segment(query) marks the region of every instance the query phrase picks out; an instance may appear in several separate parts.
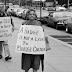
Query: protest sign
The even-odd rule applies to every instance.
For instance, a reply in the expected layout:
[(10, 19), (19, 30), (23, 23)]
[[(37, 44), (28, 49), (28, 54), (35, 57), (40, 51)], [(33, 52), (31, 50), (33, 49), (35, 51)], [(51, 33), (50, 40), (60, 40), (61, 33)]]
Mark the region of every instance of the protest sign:
[(27, 25), (22, 25), (20, 28), (17, 41), (16, 48), (16, 52), (24, 53), (29, 54), (45, 54), (46, 48), (45, 39), (42, 27), (41, 26)]
[(9, 37), (13, 36), (12, 35), (12, 29), (11, 31), (12, 28), (11, 21), (10, 17), (0, 17), (0, 41), (5, 41), (9, 39)]

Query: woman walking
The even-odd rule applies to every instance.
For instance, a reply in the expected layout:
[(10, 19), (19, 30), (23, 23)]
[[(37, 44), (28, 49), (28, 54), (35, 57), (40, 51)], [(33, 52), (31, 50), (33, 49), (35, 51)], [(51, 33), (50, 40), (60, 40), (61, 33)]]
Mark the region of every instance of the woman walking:
[[(38, 54), (40, 55), (36, 54), (38, 55), (30, 54), (28, 54), (22, 53), (22, 60), (21, 64), (22, 62), (21, 66), (22, 64), (22, 69), (26, 71), (24, 72), (28, 72), (30, 68), (33, 68), (33, 72), (37, 72), (38, 68), (39, 69), (41, 57), (43, 55)], [(31, 9), (27, 11), (26, 16), (26, 20), (23, 24), (22, 22), (22, 25), (32, 25), (41, 26), (41, 24), (38, 20), (37, 22), (37, 16), (35, 12), (35, 10)]]

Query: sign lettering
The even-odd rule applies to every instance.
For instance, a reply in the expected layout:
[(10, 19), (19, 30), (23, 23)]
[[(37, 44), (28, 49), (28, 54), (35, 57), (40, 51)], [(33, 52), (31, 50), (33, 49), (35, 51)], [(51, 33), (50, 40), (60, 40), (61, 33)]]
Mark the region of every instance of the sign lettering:
[(22, 25), (20, 28), (17, 41), (16, 48), (16, 52), (18, 52), (30, 54), (45, 54), (46, 48), (45, 44), (45, 40), (43, 30), (41, 26), (25, 25)]
[(9, 39), (9, 37), (13, 36), (12, 35), (12, 32), (11, 27), (12, 29), (11, 21), (10, 17), (0, 17), (0, 41), (5, 41)]

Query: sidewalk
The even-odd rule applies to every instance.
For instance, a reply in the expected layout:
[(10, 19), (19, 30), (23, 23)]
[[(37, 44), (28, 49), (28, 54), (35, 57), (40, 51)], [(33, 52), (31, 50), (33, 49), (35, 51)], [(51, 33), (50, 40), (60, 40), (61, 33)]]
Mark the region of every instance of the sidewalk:
[[(5, 58), (1, 59), (0, 62), (0, 72), (24, 72), (24, 70), (21, 70), (21, 54), (20, 53), (16, 53), (15, 51), (15, 47), (16, 43), (18, 30), (14, 32), (12, 37), (11, 40), (9, 40), (10, 49), (12, 58), (12, 60), (7, 62), (3, 59)], [(45, 71), (43, 72), (60, 72), (55, 68), (58, 67), (55, 63), (54, 65), (54, 59), (52, 58), (56, 58), (55, 53), (55, 51), (56, 49), (61, 47), (62, 48), (69, 48), (67, 46), (63, 45), (64, 44), (57, 42), (59, 41), (56, 41), (51, 38), (49, 38), (50, 45), (52, 49), (52, 50), (47, 51), (45, 57), (45, 64), (44, 62), (45, 66)], [(42, 72), (41, 69), (41, 65), (40, 68), (38, 72)], [(31, 68), (29, 72), (32, 72), (32, 70)], [(4, 53), (3, 56), (4, 57)], [(55, 62), (56, 62), (56, 61), (55, 60)], [(52, 65), (52, 63), (53, 63), (53, 64)], [(60, 67), (60, 66), (59, 65), (59, 67)], [(71, 65), (71, 67), (72, 67), (72, 66)], [(70, 71), (69, 70), (69, 72), (70, 72)]]

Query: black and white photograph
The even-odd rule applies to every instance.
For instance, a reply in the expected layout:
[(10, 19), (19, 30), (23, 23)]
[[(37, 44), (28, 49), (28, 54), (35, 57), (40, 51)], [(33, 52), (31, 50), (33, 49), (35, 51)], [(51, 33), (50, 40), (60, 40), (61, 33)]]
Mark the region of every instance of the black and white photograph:
[(0, 72), (72, 72), (72, 0), (0, 0)]

